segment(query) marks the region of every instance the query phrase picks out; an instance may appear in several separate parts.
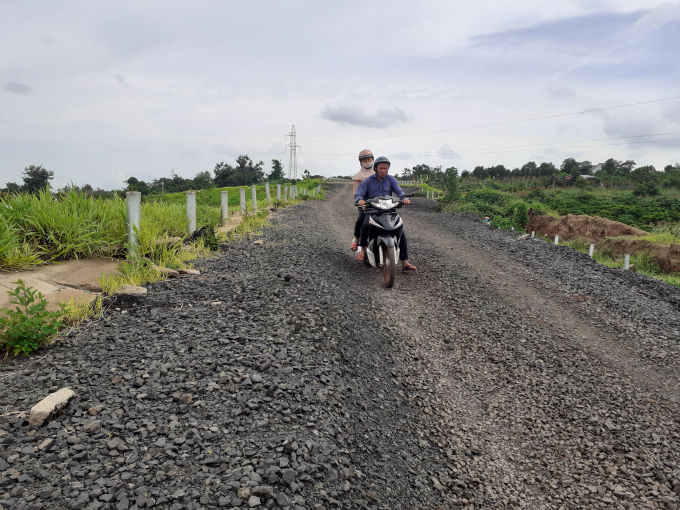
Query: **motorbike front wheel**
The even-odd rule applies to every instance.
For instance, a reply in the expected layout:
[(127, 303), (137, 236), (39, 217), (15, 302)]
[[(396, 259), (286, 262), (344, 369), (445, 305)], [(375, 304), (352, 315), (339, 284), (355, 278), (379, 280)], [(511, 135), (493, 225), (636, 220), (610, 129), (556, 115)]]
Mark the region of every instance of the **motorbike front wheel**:
[(383, 262), (383, 273), (386, 287), (391, 288), (395, 281), (397, 265), (396, 256), (396, 248), (392, 246), (381, 245), (380, 249), (382, 250)]

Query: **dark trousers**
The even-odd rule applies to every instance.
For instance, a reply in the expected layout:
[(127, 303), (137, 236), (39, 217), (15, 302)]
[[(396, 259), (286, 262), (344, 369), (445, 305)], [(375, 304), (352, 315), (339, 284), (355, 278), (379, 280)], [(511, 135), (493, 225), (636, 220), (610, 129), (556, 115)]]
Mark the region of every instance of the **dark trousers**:
[(361, 230), (363, 223), (364, 223), (365, 215), (364, 209), (360, 208), (358, 209), (359, 213), (359, 214), (354, 227), (354, 237), (358, 239), (360, 238)]
[[(360, 238), (359, 246), (366, 248), (368, 244), (369, 227), (369, 223), (370, 215), (364, 215), (364, 220), (361, 229), (359, 238)], [(405, 233), (402, 228), (402, 233), (401, 238), (399, 243), (400, 255), (400, 260), (408, 260), (407, 241)]]

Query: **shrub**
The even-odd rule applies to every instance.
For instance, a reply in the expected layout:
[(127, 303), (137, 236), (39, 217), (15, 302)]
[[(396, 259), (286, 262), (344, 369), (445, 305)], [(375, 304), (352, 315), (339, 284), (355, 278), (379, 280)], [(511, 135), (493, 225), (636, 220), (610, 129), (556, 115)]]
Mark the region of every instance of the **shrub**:
[(521, 200), (514, 200), (508, 204), (505, 216), (510, 218), (512, 226), (517, 227), (521, 229), (525, 228), (528, 222), (528, 204)]
[(23, 281), (20, 279), (12, 283), (17, 286), (14, 291), (7, 291), (14, 299), (9, 302), (18, 305), (14, 310), (3, 310), (4, 316), (0, 318), (0, 333), (2, 337), (2, 344), (5, 349), (12, 350), (16, 356), (20, 351), (27, 355), (48, 342), (57, 333), (59, 328), (63, 326), (62, 316), (65, 310), (65, 305), (60, 305), (60, 311), (50, 311), (46, 309), (48, 303), (42, 294), (38, 291), (26, 286)]
[(633, 195), (638, 196), (655, 196), (659, 194), (659, 190), (655, 182), (649, 181), (651, 182), (647, 182), (638, 184), (633, 192)]

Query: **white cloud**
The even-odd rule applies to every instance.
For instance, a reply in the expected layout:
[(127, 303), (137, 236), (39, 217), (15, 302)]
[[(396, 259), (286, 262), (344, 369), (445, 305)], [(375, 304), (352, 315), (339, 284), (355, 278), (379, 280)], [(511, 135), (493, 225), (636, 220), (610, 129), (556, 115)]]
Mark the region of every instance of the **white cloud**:
[(363, 107), (358, 105), (339, 105), (335, 107), (326, 104), (320, 114), (322, 118), (336, 123), (356, 126), (378, 128), (387, 128), (396, 124), (409, 122), (414, 117), (407, 114), (398, 108), (386, 108), (378, 109), (376, 113), (372, 114), (366, 113)]
[(4, 88), (4, 90), (15, 93), (22, 94), (31, 94), (31, 87), (27, 85), (20, 83), (13, 82), (9, 82)]

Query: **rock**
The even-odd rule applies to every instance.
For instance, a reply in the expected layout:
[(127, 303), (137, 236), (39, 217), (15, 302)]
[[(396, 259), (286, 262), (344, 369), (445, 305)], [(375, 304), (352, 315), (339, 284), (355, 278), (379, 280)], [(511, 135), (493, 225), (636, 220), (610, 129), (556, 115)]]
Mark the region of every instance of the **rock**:
[(181, 403), (187, 405), (192, 403), (193, 402), (193, 398), (192, 394), (182, 394), (179, 399)]
[(201, 274), (200, 271), (192, 269), (179, 269), (178, 272), (183, 275), (199, 275)]
[(243, 487), (239, 489), (237, 494), (240, 499), (247, 499), (250, 495), (250, 489), (247, 487)]
[(248, 501), (248, 505), (251, 509), (252, 508), (259, 506), (261, 503), (261, 501), (259, 497), (255, 496), (251, 496)]
[(262, 240), (257, 240), (252, 243), (255, 245), (262, 245), (264, 241)]
[(518, 237), (517, 236), (517, 240), (523, 240), (529, 238), (530, 238), (530, 234), (525, 234), (523, 235), (522, 235)]
[(261, 383), (263, 379), (262, 380), (262, 376), (256, 373), (250, 375), (250, 380), (254, 383)]
[(178, 277), (180, 273), (176, 270), (169, 268), (157, 266), (157, 265), (152, 263), (152, 268), (156, 270), (169, 278), (174, 278)]
[(285, 493), (281, 492), (279, 492), (276, 497), (276, 501), (279, 506), (284, 507), (290, 506), (291, 503)]
[(144, 287), (140, 287), (132, 285), (124, 285), (120, 287), (117, 293), (123, 295), (142, 295), (147, 294), (147, 289)]
[(41, 426), (44, 422), (69, 403), (76, 395), (70, 388), (62, 388), (62, 389), (47, 396), (33, 407), (30, 412), (29, 423), (32, 426)]

